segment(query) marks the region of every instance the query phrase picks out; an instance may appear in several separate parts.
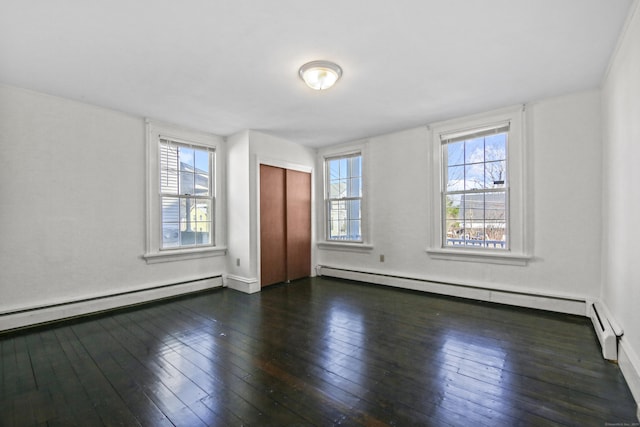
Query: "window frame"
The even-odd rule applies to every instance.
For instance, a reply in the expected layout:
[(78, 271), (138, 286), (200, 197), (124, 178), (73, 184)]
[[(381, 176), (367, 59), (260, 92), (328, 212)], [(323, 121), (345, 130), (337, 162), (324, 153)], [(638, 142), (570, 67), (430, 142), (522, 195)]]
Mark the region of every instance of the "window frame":
[[(510, 181), (509, 176), (509, 158), (508, 153), (509, 147), (510, 121), (487, 126), (482, 129), (475, 128), (463, 133), (456, 133), (451, 135), (441, 134), (440, 139), (442, 179), (441, 198), (440, 202), (442, 219), (441, 224), (443, 228), (441, 234), (443, 248), (459, 249), (463, 247), (477, 247), (484, 249), (498, 251), (508, 251), (510, 245), (509, 210)], [(474, 196), (481, 195), (483, 199), (482, 206), (483, 213), (482, 222), (486, 226), (487, 195), (504, 193), (504, 232), (507, 237), (499, 247), (495, 240), (492, 247), (485, 243), (475, 244), (470, 242), (487, 242), (483, 240), (461, 238), (464, 243), (447, 245), (448, 239), (447, 212), (448, 206), (446, 202), (449, 196), (460, 196), (464, 200), (462, 221), (466, 232), (467, 224), (468, 197), (475, 198)], [(450, 165), (448, 155), (450, 144), (465, 143), (476, 140), (483, 138), (483, 158), (481, 162), (468, 162), (468, 154), (465, 147), (463, 154), (464, 158), (462, 163)], [(486, 160), (486, 138), (505, 134), (504, 158), (497, 160)], [(501, 181), (502, 187), (486, 187), (486, 180), (487, 165), (494, 164), (500, 162), (504, 162), (505, 171)], [(467, 170), (478, 166), (482, 164), (483, 174), (483, 182), (481, 188), (466, 188), (467, 178)], [(451, 168), (463, 168), (463, 190), (450, 190), (446, 188), (449, 183), (449, 173)]]
[[(323, 175), (321, 187), (322, 195), (321, 213), (319, 216), (322, 222), (320, 229), (322, 232), (322, 239), (317, 242), (318, 248), (323, 249), (357, 252), (367, 252), (373, 249), (370, 239), (370, 221), (368, 205), (369, 182), (368, 175), (368, 141), (361, 141), (356, 143), (332, 147), (320, 150), (318, 158)], [(346, 157), (352, 157), (359, 154), (361, 158), (361, 194), (360, 201), (361, 241), (349, 240), (329, 239), (329, 180), (328, 161)]]
[[(223, 190), (222, 182), (223, 172), (224, 139), (218, 136), (201, 132), (190, 130), (173, 125), (146, 119), (146, 126), (146, 189), (147, 193), (146, 208), (146, 250), (143, 256), (147, 263), (156, 263), (225, 255), (227, 250), (224, 245)], [(170, 140), (179, 145), (205, 149), (215, 154), (209, 156), (212, 168), (210, 185), (212, 201), (212, 244), (203, 245), (183, 246), (172, 248), (162, 248), (162, 199), (164, 195), (161, 191), (161, 153), (160, 140)]]
[[(325, 167), (325, 213), (325, 219), (326, 223), (325, 228), (325, 240), (332, 242), (359, 243), (363, 243), (362, 222), (362, 156), (361, 152), (355, 152), (350, 154), (326, 157), (324, 161)], [(331, 197), (331, 183), (330, 162), (333, 161), (347, 160), (348, 161), (354, 158), (360, 158), (360, 173), (359, 177), (360, 181), (360, 196)], [(329, 223), (333, 221), (331, 217), (331, 208), (332, 202), (350, 202), (353, 201), (359, 201), (360, 205), (360, 216), (358, 219), (360, 222), (360, 239), (348, 239), (331, 238), (331, 226)], [(353, 178), (353, 175), (348, 175), (347, 179)], [(346, 221), (351, 221), (348, 217)]]
[[(215, 162), (216, 152), (214, 148), (162, 136), (158, 139), (161, 147), (164, 141), (170, 146), (174, 146), (178, 148), (185, 148), (207, 153), (208, 182), (207, 195), (181, 193), (178, 185), (178, 190), (176, 193), (163, 191), (161, 182), (159, 192), (161, 215), (161, 234), (164, 234), (164, 227), (166, 223), (163, 217), (163, 205), (166, 199), (177, 199), (180, 206), (182, 200), (193, 200), (197, 206), (198, 201), (208, 201), (210, 206), (209, 210), (210, 220), (206, 221), (210, 230), (209, 243), (198, 244), (196, 239), (194, 239), (194, 244), (189, 244), (174, 246), (164, 246), (164, 236), (160, 240), (160, 251), (211, 247), (215, 246), (216, 239), (215, 230), (215, 206), (216, 202), (215, 183)], [(163, 151), (160, 147), (160, 181), (164, 179), (162, 175), (163, 169)], [(181, 180), (180, 176), (184, 173), (181, 169), (177, 169), (176, 173), (179, 184)], [(194, 164), (194, 187), (196, 172)], [(180, 227), (180, 221), (178, 221), (178, 227)]]
[[(428, 254), (435, 259), (493, 263), (515, 265), (526, 265), (531, 256), (529, 239), (530, 231), (529, 217), (526, 212), (529, 205), (527, 186), (527, 153), (524, 106), (516, 106), (489, 112), (436, 123), (430, 125), (430, 138), (429, 161), (432, 171), (432, 183), (429, 187), (429, 195), (431, 219), (430, 226), (430, 237), (427, 249)], [(452, 138), (456, 135), (463, 136), (472, 134), (476, 131), (498, 126), (509, 122), (508, 140), (506, 154), (507, 159), (506, 225), (508, 232), (507, 249), (498, 249), (483, 247), (458, 246), (454, 247), (445, 245), (446, 225), (446, 218), (443, 194), (444, 190), (446, 169), (443, 140)]]

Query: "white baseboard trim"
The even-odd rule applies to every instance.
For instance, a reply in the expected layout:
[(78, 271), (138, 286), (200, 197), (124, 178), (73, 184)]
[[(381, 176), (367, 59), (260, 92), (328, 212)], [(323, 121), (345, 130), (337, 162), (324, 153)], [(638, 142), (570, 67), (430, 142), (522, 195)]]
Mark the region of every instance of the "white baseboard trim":
[(247, 278), (239, 276), (233, 275), (226, 275), (224, 281), (226, 286), (232, 289), (242, 292), (250, 294), (258, 292), (261, 290), (260, 285), (257, 278)]
[(150, 287), (132, 290), (109, 295), (103, 295), (77, 300), (57, 302), (53, 304), (43, 306), (11, 310), (0, 314), (0, 332), (4, 332), (27, 327), (85, 315), (149, 302), (223, 286), (221, 275), (207, 278), (191, 280), (185, 282), (157, 285)]
[(450, 283), (423, 278), (401, 276), (369, 271), (361, 271), (321, 265), (317, 267), (318, 275), (340, 278), (389, 286), (434, 293), (444, 295), (517, 306), (584, 316), (587, 315), (586, 299), (580, 297), (556, 295), (547, 295), (528, 290), (524, 291), (516, 288), (498, 287), (494, 288), (483, 284), (476, 284)]
[(625, 340), (624, 336), (619, 340), (618, 355), (618, 363), (636, 403), (638, 405), (637, 412), (638, 421), (640, 421), (640, 359), (631, 346)]

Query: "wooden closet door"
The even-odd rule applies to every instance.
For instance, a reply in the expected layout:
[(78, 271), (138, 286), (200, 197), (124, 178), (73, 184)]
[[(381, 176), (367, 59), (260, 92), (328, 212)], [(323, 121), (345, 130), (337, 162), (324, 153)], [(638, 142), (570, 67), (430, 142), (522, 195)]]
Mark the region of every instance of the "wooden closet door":
[(286, 201), (285, 197), (286, 183), (285, 169), (264, 165), (260, 165), (260, 245), (261, 286), (265, 286), (286, 281), (287, 277), (286, 223)]
[(287, 254), (287, 281), (310, 276), (311, 270), (311, 174), (287, 169), (286, 174), (286, 200)]

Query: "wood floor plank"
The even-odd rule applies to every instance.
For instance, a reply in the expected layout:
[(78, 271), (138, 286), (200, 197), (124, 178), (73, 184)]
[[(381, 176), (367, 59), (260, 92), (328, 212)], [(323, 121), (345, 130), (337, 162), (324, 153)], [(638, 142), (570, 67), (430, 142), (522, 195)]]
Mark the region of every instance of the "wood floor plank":
[(305, 425), (413, 425), (488, 426), (541, 425), (594, 426), (635, 422), (635, 403), (617, 365), (603, 360), (589, 319), (325, 278), (313, 278), (271, 287), (250, 296), (226, 288), (0, 336), (0, 426), (111, 425), (176, 426)]

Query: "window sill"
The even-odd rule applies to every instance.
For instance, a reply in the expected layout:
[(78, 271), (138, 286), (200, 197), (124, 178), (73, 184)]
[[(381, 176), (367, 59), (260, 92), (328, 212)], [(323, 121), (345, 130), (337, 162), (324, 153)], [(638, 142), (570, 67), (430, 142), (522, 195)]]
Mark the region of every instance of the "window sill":
[(203, 248), (181, 249), (158, 251), (160, 252), (147, 253), (142, 256), (146, 260), (147, 264), (151, 264), (177, 261), (209, 257), (222, 256), (226, 255), (227, 251), (227, 247), (207, 247)]
[(516, 254), (509, 252), (496, 252), (482, 251), (470, 249), (455, 249), (434, 248), (425, 250), (432, 259), (456, 261), (473, 262), (496, 264), (520, 266), (526, 266), (532, 258), (531, 256), (522, 254)]
[(354, 243), (338, 242), (325, 241), (317, 243), (317, 248), (324, 250), (331, 250), (351, 252), (367, 253), (373, 250), (373, 245), (366, 244), (362, 243)]

